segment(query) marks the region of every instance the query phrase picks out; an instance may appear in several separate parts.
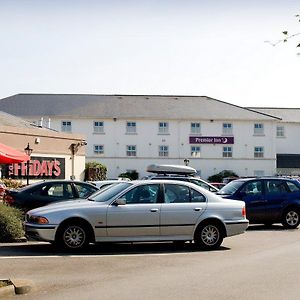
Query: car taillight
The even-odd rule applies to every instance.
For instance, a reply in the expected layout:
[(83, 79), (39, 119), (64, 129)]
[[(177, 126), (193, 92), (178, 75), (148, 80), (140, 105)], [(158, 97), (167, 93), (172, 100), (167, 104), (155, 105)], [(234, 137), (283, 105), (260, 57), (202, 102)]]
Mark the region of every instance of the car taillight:
[(6, 204), (11, 206), (14, 205), (15, 201), (14, 197), (13, 196), (9, 194), (5, 194), (3, 198), (3, 202), (6, 203)]
[(242, 216), (246, 218), (246, 210), (245, 206), (243, 206), (242, 211)]

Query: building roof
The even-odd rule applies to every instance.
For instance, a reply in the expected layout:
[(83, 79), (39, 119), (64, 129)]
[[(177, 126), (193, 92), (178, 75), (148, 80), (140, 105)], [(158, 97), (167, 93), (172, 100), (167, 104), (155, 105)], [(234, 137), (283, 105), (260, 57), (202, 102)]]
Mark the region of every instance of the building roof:
[(32, 128), (36, 128), (36, 126), (27, 121), (24, 120), (20, 118), (4, 112), (2, 111), (0, 111), (0, 126), (8, 126), (15, 127)]
[(205, 96), (172, 96), (150, 95), (99, 95), (77, 94), (18, 94), (0, 100), (0, 110), (25, 118), (42, 117), (51, 117), (102, 118), (140, 118), (155, 119), (206, 120), (275, 120), (279, 118), (271, 115), (246, 108), (245, 108)]
[(253, 108), (249, 108), (263, 113), (268, 114), (275, 116), (276, 116), (282, 120), (283, 122), (294, 123), (300, 123), (300, 108), (274, 108), (260, 107), (262, 108), (255, 107), (251, 107)]

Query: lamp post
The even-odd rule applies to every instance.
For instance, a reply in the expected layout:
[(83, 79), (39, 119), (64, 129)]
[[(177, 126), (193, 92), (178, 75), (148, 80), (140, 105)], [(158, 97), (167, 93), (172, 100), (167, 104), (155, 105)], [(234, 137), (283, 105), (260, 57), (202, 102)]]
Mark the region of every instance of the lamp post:
[(27, 162), (27, 185), (29, 185), (29, 177), (30, 161), (30, 157), (33, 151), (33, 149), (31, 149), (29, 144), (29, 142), (27, 146), (24, 150), (26, 154), (29, 158)]
[(190, 159), (184, 159), (184, 163), (187, 167), (188, 166), (190, 161), (188, 160)]

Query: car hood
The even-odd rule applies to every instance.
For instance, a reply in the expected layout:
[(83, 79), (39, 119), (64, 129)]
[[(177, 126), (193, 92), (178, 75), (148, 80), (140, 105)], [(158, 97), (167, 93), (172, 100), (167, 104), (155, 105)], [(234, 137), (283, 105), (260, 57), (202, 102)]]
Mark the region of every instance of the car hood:
[(32, 214), (39, 215), (56, 211), (68, 210), (72, 209), (83, 208), (92, 206), (97, 205), (97, 206), (106, 204), (107, 205), (108, 204), (104, 202), (100, 202), (90, 201), (86, 199), (76, 199), (78, 200), (64, 201), (54, 203), (41, 207), (31, 210), (27, 213)]

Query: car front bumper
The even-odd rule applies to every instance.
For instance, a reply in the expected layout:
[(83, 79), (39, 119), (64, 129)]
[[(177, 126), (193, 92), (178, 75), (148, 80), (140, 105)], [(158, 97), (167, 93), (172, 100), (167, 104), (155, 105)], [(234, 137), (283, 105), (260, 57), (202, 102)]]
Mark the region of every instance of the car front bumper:
[(55, 241), (55, 236), (57, 228), (57, 226), (53, 225), (43, 225), (31, 224), (25, 223), (24, 225), (25, 235), (30, 238), (41, 241)]

